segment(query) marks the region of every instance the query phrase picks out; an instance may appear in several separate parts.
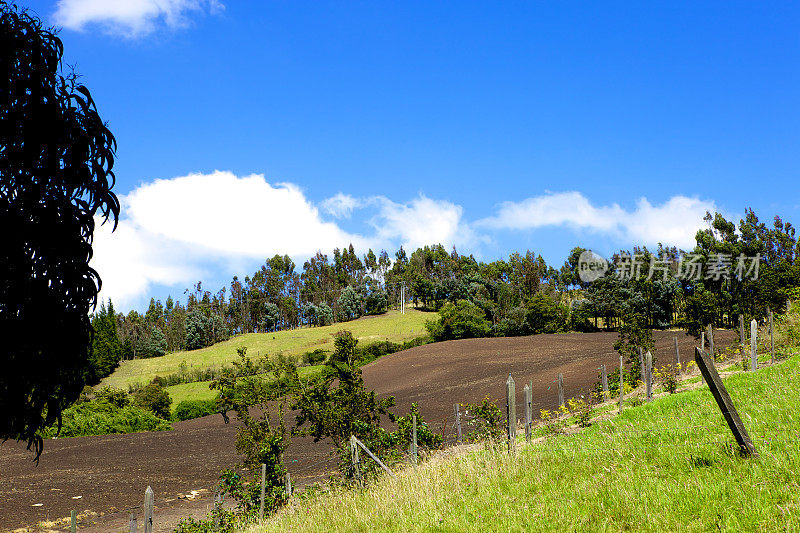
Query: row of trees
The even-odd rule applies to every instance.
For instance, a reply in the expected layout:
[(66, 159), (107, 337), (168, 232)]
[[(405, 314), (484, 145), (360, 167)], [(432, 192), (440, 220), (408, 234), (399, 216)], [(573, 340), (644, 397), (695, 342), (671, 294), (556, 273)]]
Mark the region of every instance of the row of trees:
[[(200, 348), (242, 333), (263, 332), (351, 320), (367, 314), (377, 314), (399, 304), (403, 285), (408, 299), (424, 309), (440, 311), (443, 318), (429, 330), (435, 339), (483, 336), (511, 336), (572, 330), (581, 331), (620, 327), (634, 313), (650, 328), (680, 326), (697, 333), (706, 323), (721, 327), (733, 326), (740, 312), (749, 318), (766, 316), (767, 307), (779, 312), (800, 281), (797, 240), (793, 226), (776, 217), (770, 226), (760, 221), (751, 209), (737, 226), (719, 214), (706, 216), (707, 227), (697, 233), (695, 249), (686, 251), (659, 246), (654, 251), (639, 247), (613, 255), (607, 275), (589, 283), (580, 280), (580, 258), (583, 248), (575, 248), (558, 270), (533, 252), (513, 253), (507, 258), (485, 263), (439, 245), (420, 247), (408, 255), (401, 246), (391, 261), (386, 251), (358, 256), (352, 247), (334, 251), (331, 259), (320, 252), (305, 262), (299, 273), (290, 257), (276, 255), (243, 281), (235, 276), (229, 285), (212, 294), (197, 283), (186, 295), (186, 304), (168, 298), (165, 304), (153, 299), (145, 313), (115, 314), (110, 302), (94, 318), (96, 375), (106, 375), (120, 359), (162, 356), (166, 351)], [(688, 253), (703, 266), (715, 265), (714, 276), (705, 271), (693, 278), (682, 275)], [(759, 257), (758, 272), (737, 273), (735, 257)], [(115, 323), (119, 346), (112, 341), (111, 321)], [(631, 268), (629, 256), (636, 259), (637, 267)], [(719, 257), (730, 258), (721, 267)]]

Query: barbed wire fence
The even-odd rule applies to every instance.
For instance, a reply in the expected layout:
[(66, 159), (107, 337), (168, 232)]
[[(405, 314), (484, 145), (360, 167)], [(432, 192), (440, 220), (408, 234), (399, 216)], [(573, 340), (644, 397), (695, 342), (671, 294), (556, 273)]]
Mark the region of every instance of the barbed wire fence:
[[(671, 428), (674, 419), (650, 420), (655, 425), (663, 425), (664, 429), (644, 429), (611, 417), (602, 430), (609, 436), (638, 435), (638, 440), (626, 439), (623, 446), (612, 438), (602, 443), (584, 439), (582, 449), (591, 454), (603, 455), (614, 454), (625, 460), (646, 463), (648, 455), (656, 449), (684, 449), (698, 461), (703, 461), (702, 451), (710, 446), (720, 447), (733, 453), (739, 452), (730, 438), (720, 435), (721, 425), (697, 424)], [(545, 427), (547, 431), (540, 438), (558, 434), (567, 438), (552, 439), (552, 444), (541, 451), (566, 450), (571, 444), (568, 438), (577, 435), (564, 432), (575, 413), (567, 405), (572, 398), (565, 400), (563, 375), (559, 374), (550, 383), (548, 390), (560, 406), (553, 411), (541, 409), (539, 419), (533, 419), (530, 382), (525, 384), (521, 402), (515, 389), (513, 377), (510, 373), (506, 381), (505, 436), (510, 454), (514, 454), (521, 444), (516, 437), (518, 429), (523, 429), (526, 443), (532, 443), (533, 428)], [(484, 421), (463, 403), (454, 404), (453, 414), (438, 422), (414, 422), (410, 439), (412, 443), (390, 466), (416, 465), (420, 456), (446, 449), (493, 439), (491, 432), (479, 429)], [(750, 343), (744, 338), (745, 329), (741, 329), (738, 349), (719, 350), (713, 354), (716, 363), (727, 363), (723, 370), (751, 371), (760, 365), (777, 363), (796, 354), (790, 353), (776, 354), (771, 312), (762, 336), (757, 325), (752, 325)], [(626, 393), (623, 385), (621, 396), (611, 398), (605, 364), (598, 368), (600, 375), (598, 386), (602, 390), (600, 403), (588, 407), (601, 408), (600, 417), (613, 414), (616, 403), (621, 414), (624, 399), (630, 408), (652, 400), (653, 366), (645, 364), (644, 383)], [(342, 459), (334, 450), (294, 458), (287, 466), (287, 471), (305, 472), (305, 479), (318, 479), (325, 474), (339, 473)], [(800, 429), (774, 427), (757, 420), (748, 420), (754, 445), (768, 444), (774, 439), (788, 437), (800, 439)], [(442, 438), (436, 449), (420, 451), (416, 444), (418, 431), (423, 427)], [(146, 490), (143, 520), (145, 533), (152, 533), (153, 492), (148, 485)], [(682, 364), (676, 337), (674, 351), (674, 364), (680, 368), (684, 378), (691, 381), (697, 374), (688, 362)], [(224, 503), (219, 481), (194, 491), (198, 495), (203, 492), (214, 493), (214, 509), (219, 509)], [(130, 515), (130, 533), (137, 533), (139, 505), (119, 510)], [(352, 467), (358, 473), (362, 460), (359, 454), (351, 454)], [(293, 485), (287, 475), (287, 497), (291, 497), (294, 489), (303, 485)], [(769, 355), (769, 361), (759, 363), (759, 355)], [(705, 387), (714, 386), (701, 376), (701, 384)], [(703, 352), (711, 356), (712, 344), (707, 351), (703, 342)], [(525, 413), (525, 419), (517, 418), (516, 413)], [(361, 442), (364, 450), (377, 459)], [(707, 333), (713, 340), (713, 329)], [(491, 400), (494, 405), (503, 399)]]

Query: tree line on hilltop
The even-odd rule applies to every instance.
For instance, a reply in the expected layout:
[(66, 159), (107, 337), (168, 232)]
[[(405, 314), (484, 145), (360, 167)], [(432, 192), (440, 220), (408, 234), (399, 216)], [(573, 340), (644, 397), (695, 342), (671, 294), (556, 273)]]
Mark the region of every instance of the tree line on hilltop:
[[(770, 226), (760, 221), (751, 209), (737, 225), (718, 214), (706, 216), (707, 228), (697, 232), (695, 249), (684, 252), (673, 247), (635, 248), (631, 253), (622, 251), (612, 256), (609, 274), (589, 284), (580, 279), (579, 258), (584, 249), (576, 246), (559, 269), (547, 264), (540, 254), (514, 252), (507, 258), (486, 263), (439, 244), (417, 248), (409, 256), (401, 246), (391, 261), (385, 249), (377, 255), (371, 250), (360, 258), (352, 246), (334, 250), (332, 258), (320, 252), (305, 262), (300, 273), (289, 256), (275, 255), (244, 281), (235, 276), (229, 285), (212, 294), (198, 282), (186, 295), (185, 304), (170, 297), (163, 303), (152, 298), (146, 313), (117, 313), (109, 301), (92, 318), (95, 331), (93, 363), (94, 382), (111, 372), (119, 360), (159, 356), (169, 351), (202, 348), (238, 334), (275, 331), (305, 326), (321, 326), (382, 312), (400, 305), (401, 287), (405, 287), (406, 299), (425, 310), (440, 311), (440, 318), (428, 328), (435, 340), (464, 337), (507, 336), (617, 328), (635, 314), (648, 328), (682, 327), (697, 335), (704, 326), (734, 327), (740, 313), (749, 318), (765, 316), (768, 308), (779, 313), (800, 283), (800, 252), (793, 225), (776, 217)], [(732, 259), (719, 275), (688, 279), (678, 276), (685, 253), (697, 254), (703, 264), (711, 264), (721, 255)], [(760, 257), (756, 280), (752, 272), (738, 280), (734, 272), (737, 256)], [(621, 275), (619, 264), (625, 253), (639, 258), (641, 268), (627, 276)], [(648, 264), (657, 258), (671, 275), (651, 275)]]

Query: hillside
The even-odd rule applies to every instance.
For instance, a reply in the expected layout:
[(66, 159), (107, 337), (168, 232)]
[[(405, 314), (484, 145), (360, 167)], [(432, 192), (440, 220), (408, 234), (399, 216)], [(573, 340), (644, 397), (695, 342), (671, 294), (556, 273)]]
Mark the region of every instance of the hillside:
[(249, 355), (274, 355), (280, 352), (286, 355), (298, 355), (318, 348), (329, 350), (333, 349), (333, 336), (340, 330), (349, 330), (363, 343), (367, 343), (386, 340), (394, 342), (401, 342), (426, 334), (424, 323), (437, 315), (411, 308), (404, 315), (396, 311), (389, 311), (382, 315), (364, 317), (350, 322), (338, 323), (329, 326), (305, 328), (268, 333), (253, 333), (240, 335), (206, 348), (190, 351), (178, 351), (156, 358), (122, 361), (114, 373), (103, 380), (101, 384), (125, 389), (131, 384), (149, 382), (153, 377), (178, 372), (184, 362), (188, 369), (214, 367), (229, 363), (237, 358), (237, 348), (245, 346)]
[(746, 459), (735, 452), (735, 442), (706, 386), (663, 397), (597, 423), (582, 432), (548, 437), (543, 441), (527, 445), (520, 438), (516, 457), (509, 456), (502, 448), (453, 449), (418, 468), (399, 471), (396, 479), (382, 478), (366, 491), (350, 491), (339, 488), (311, 498), (299, 498), (263, 525), (247, 528), (247, 533), (286, 531), (606, 531), (635, 530), (662, 531), (719, 531), (796, 530), (800, 527), (800, 487), (797, 412), (800, 407), (800, 357), (796, 356), (779, 365), (729, 376), (724, 380), (760, 456)]

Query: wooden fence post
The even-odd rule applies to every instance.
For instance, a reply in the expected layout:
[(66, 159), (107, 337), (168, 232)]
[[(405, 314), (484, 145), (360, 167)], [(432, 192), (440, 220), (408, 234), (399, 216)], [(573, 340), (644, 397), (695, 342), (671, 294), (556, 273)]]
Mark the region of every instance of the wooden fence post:
[(524, 388), (525, 414), (525, 434), (526, 442), (531, 442), (532, 418), (532, 391), (530, 385), (526, 384)]
[(680, 354), (679, 349), (678, 340), (677, 336), (674, 336), (675, 359), (676, 365), (676, 369), (680, 368)]
[(773, 315), (772, 311), (768, 308), (769, 331), (770, 335), (770, 351), (771, 357), (770, 361), (773, 365), (775, 361), (774, 346), (774, 342), (773, 319)]
[(754, 371), (757, 369), (757, 334), (758, 336), (757, 330), (758, 326), (757, 322), (754, 318), (751, 322), (751, 336), (750, 340), (751, 348), (751, 370)]
[(462, 437), (461, 418), (460, 407), (458, 403), (454, 404), (455, 416), (455, 421), (457, 433), (457, 439), (459, 444), (463, 443), (462, 442)]
[(260, 504), (259, 515), (259, 519), (263, 521), (264, 516), (265, 500), (265, 493), (266, 471), (266, 464), (262, 463), (261, 476), (261, 490), (260, 497), (261, 495)]
[(417, 419), (416, 414), (412, 414), (412, 425), (411, 446), (411, 450), (412, 460), (415, 466), (417, 465), (418, 461), (417, 436)]
[[(390, 469), (376, 456), (356, 437), (353, 435), (351, 435), (351, 441), (356, 447), (359, 447), (365, 451), (370, 458), (374, 461), (387, 473), (392, 477), (396, 477), (392, 470)], [(363, 479), (362, 482), (363, 485)]]
[(652, 377), (653, 373), (652, 364), (652, 355), (650, 351), (648, 351), (645, 356), (646, 360), (646, 392), (647, 402), (652, 401)]
[(291, 497), (293, 493), (293, 489), (292, 484), (290, 473), (287, 471), (286, 475), (285, 484), (285, 488), (287, 496), (287, 498)]
[(355, 478), (363, 487), (363, 481), (361, 475), (359, 464), (359, 452), (357, 443), (355, 435), (351, 435), (350, 442), (351, 460)]
[(619, 361), (620, 365), (619, 370), (620, 370), (619, 375), (619, 412), (621, 415), (623, 409), (624, 387), (624, 373), (623, 356), (619, 356)]
[(603, 395), (603, 401), (607, 401), (609, 396), (609, 390), (608, 386), (607, 373), (605, 364), (601, 364), (601, 379)]
[(559, 372), (558, 377), (558, 401), (559, 407), (564, 406), (565, 404), (564, 396), (563, 381), (563, 374)]
[(144, 512), (144, 533), (153, 533), (153, 520), (154, 498), (154, 493), (151, 487), (149, 485), (145, 491)]
[(701, 351), (705, 352), (705, 331), (702, 331), (701, 334)]
[(640, 370), (640, 377), (643, 384), (646, 382), (646, 370), (644, 356), (642, 347), (637, 347), (638, 354), (639, 358)]
[(220, 514), (221, 504), (221, 497), (219, 489), (216, 489), (214, 497), (213, 520), (213, 531), (215, 532), (219, 531)]
[(739, 416), (725, 387), (714, 366), (713, 359), (707, 358), (705, 354), (698, 349), (695, 349), (695, 359), (701, 372), (706, 378), (711, 392), (738, 444), (742, 452), (746, 455), (758, 456), (758, 455), (746, 429)]
[(713, 329), (713, 324), (709, 324), (708, 327), (708, 335), (709, 341), (710, 353), (712, 360), (715, 360), (715, 349)]
[(744, 362), (746, 341), (745, 332), (744, 318), (743, 314), (739, 314), (739, 325), (740, 347), (740, 354)]
[(138, 528), (136, 516), (134, 512), (131, 512), (129, 518), (129, 533), (138, 533)]
[(510, 454), (514, 454), (515, 450), (516, 432), (516, 411), (515, 388), (515, 383), (511, 373), (506, 381), (507, 395), (507, 425), (508, 449)]
[(76, 533), (77, 529), (77, 512), (76, 510), (72, 510), (70, 516), (70, 532), (72, 533)]

